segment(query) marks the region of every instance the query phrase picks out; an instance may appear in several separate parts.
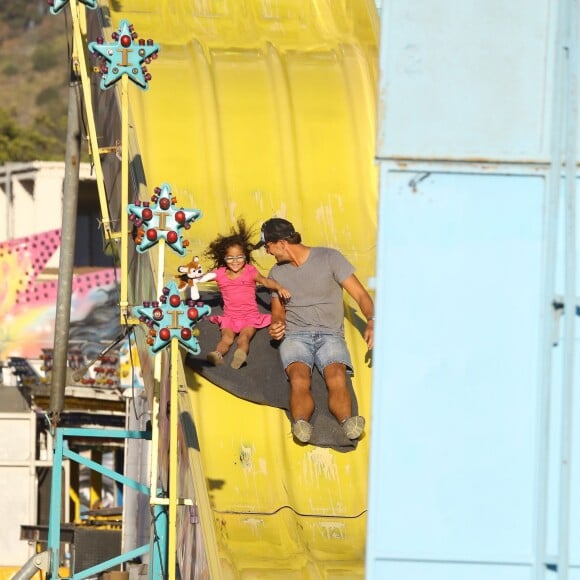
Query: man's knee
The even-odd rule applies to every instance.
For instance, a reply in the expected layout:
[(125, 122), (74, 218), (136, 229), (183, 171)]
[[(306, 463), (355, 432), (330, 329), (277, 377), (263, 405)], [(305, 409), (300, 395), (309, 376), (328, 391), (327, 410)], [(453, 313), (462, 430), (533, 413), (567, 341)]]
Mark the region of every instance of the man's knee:
[(289, 379), (292, 388), (309, 388), (311, 380), (311, 370), (308, 365), (300, 362), (293, 362), (286, 369), (286, 373)]
[(324, 368), (323, 374), (324, 378), (327, 383), (341, 383), (346, 385), (346, 366), (341, 363), (331, 363)]

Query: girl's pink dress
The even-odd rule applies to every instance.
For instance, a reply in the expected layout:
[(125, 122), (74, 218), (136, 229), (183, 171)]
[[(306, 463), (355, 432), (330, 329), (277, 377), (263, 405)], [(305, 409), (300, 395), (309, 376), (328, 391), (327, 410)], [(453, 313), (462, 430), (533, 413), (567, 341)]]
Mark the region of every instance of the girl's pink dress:
[(245, 327), (263, 328), (270, 325), (272, 315), (260, 313), (256, 300), (256, 287), (255, 278), (258, 272), (255, 266), (246, 263), (239, 277), (233, 280), (228, 278), (226, 274), (226, 267), (220, 267), (215, 270), (217, 284), (222, 296), (223, 304), (223, 315), (210, 315), (207, 319), (211, 322), (219, 325), (221, 329), (227, 328), (239, 333)]

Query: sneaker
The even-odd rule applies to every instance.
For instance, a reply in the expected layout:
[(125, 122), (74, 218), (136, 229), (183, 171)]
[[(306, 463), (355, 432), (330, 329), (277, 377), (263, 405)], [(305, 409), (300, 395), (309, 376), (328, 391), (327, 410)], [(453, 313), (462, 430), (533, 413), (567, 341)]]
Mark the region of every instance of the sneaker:
[(311, 424), (303, 419), (300, 419), (293, 423), (292, 428), (292, 432), (296, 438), (302, 443), (306, 443), (310, 440), (312, 433), (313, 428)]
[(217, 351), (211, 351), (207, 356), (207, 361), (213, 365), (214, 366), (223, 365), (224, 363), (222, 354)]
[(233, 358), (231, 363), (231, 367), (235, 369), (239, 369), (246, 361), (247, 357), (246, 353), (242, 350), (241, 349), (237, 349), (234, 353)]
[(362, 433), (364, 429), (365, 425), (365, 421), (364, 417), (360, 416), (353, 416), (344, 420), (341, 424), (344, 431), (349, 440), (353, 440), (358, 439)]

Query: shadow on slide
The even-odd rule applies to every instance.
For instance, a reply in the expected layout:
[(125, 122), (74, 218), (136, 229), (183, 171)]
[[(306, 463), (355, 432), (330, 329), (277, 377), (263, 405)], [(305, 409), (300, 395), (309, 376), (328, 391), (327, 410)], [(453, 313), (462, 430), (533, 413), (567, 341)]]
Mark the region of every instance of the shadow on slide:
[[(147, 67), (152, 76), (148, 91), (129, 86), (132, 159), (132, 185), (135, 196), (148, 201), (155, 187), (168, 182), (182, 207), (202, 209), (203, 217), (187, 231), (188, 257), (166, 252), (163, 277), (173, 279), (179, 266), (200, 255), (217, 233), (226, 233), (240, 216), (256, 228), (273, 214), (291, 220), (307, 245), (338, 247), (355, 266), (358, 278), (369, 287), (374, 276), (377, 214), (377, 172), (374, 162), (378, 27), (378, 14), (373, 0), (99, 0), (100, 18), (107, 36), (126, 18), (140, 36), (160, 44), (159, 57)], [(349, 296), (345, 296), (345, 333), (355, 369), (351, 384), (359, 412), (367, 418), (367, 431), (356, 445), (335, 439), (328, 419), (324, 389), (317, 385), (318, 445), (295, 443), (286, 412), (287, 384), (266, 331), (257, 332), (246, 367), (236, 371), (228, 368), (218, 372), (204, 365), (204, 354), (214, 346), (217, 329), (200, 325), (201, 356), (184, 358), (182, 371), (181, 436), (187, 451), (179, 453), (180, 494), (192, 498), (201, 482), (209, 513), (200, 536), (189, 507), (180, 512), (178, 558), (182, 578), (202, 577), (209, 567), (215, 578), (364, 578), (364, 571), (372, 364), (362, 337), (364, 324)], [(157, 263), (154, 255), (133, 256), (129, 269), (131, 304), (156, 297)], [(114, 110), (100, 95), (94, 108), (107, 146), (115, 141), (105, 131)], [(255, 254), (257, 268), (266, 275), (274, 261), (262, 249)], [(145, 349), (140, 349), (141, 367), (154, 368)], [(194, 468), (194, 452), (199, 454), (203, 470)], [(198, 495), (197, 509), (203, 513), (203, 503)]]

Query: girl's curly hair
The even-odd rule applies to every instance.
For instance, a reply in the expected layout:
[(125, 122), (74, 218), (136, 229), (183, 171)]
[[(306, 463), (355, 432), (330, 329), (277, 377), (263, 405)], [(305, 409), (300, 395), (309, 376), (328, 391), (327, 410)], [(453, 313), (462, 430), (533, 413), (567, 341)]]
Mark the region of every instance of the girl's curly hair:
[(246, 263), (254, 263), (251, 253), (255, 246), (250, 241), (254, 233), (252, 229), (247, 226), (244, 218), (238, 218), (236, 226), (231, 228), (229, 235), (218, 235), (209, 245), (203, 255), (212, 263), (211, 270), (222, 266), (226, 266), (225, 257), (229, 248), (233, 245), (238, 245), (242, 247), (246, 259)]

